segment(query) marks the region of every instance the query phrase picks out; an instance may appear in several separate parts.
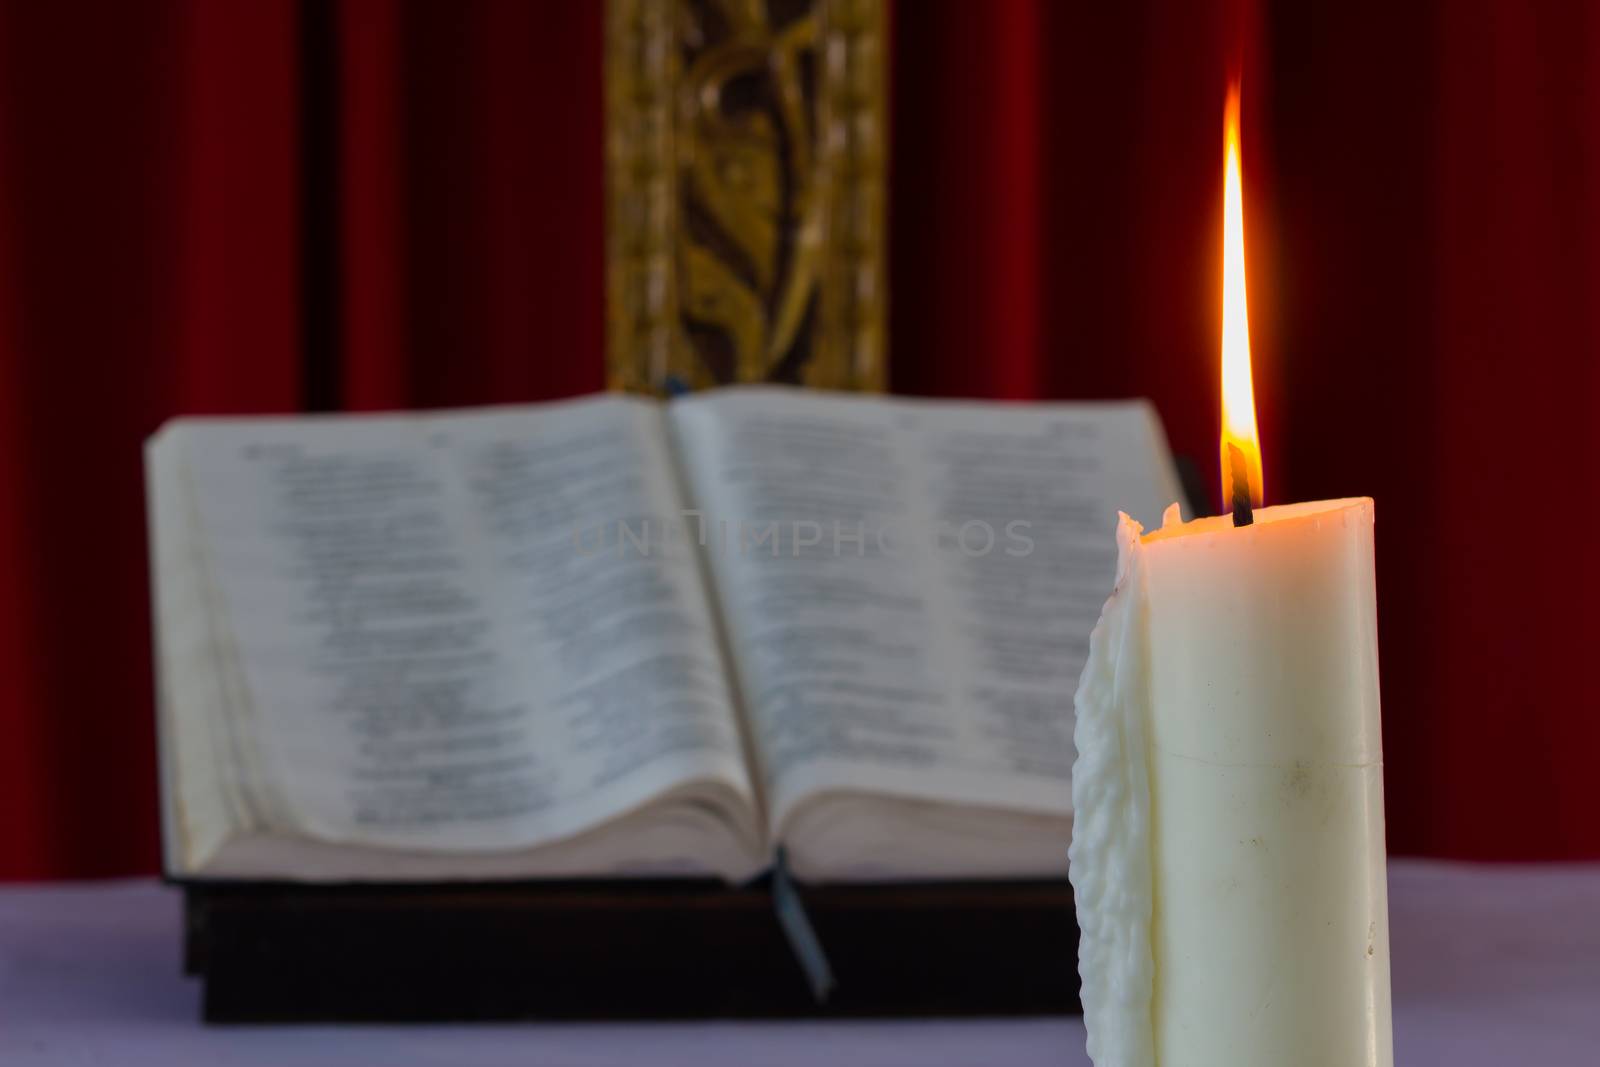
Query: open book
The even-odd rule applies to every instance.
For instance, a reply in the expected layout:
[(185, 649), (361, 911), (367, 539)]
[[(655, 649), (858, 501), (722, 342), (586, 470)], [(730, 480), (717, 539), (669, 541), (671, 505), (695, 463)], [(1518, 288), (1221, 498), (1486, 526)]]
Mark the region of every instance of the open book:
[(626, 395), (464, 412), (283, 418), (179, 418), (147, 445), (166, 864), (175, 879), (416, 880), (717, 875), (736, 882), (765, 870), (781, 845), (796, 876), (809, 881), (1065, 876), (1071, 814), (1072, 692), (1115, 561), (1111, 531), (1119, 508), (1152, 523), (1179, 492), (1158, 420), (1144, 402), (1023, 406), (875, 398), (764, 387), (731, 389), (663, 403)]

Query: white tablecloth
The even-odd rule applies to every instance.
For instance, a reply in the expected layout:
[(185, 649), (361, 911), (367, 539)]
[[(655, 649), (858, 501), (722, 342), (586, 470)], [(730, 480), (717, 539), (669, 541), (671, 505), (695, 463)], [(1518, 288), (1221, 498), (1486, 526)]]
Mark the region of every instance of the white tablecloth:
[[(0, 887), (0, 1064), (230, 1065), (239, 1064), (437, 1065), (447, 1067), (494, 1063), (599, 1067), (612, 1064), (852, 1067), (856, 1065), (1086, 1065), (1082, 1025), (1075, 1019), (814, 1023), (732, 1023), (427, 1027), (207, 1027), (197, 1023), (198, 986), (179, 974), (179, 894), (149, 882)], [(1481, 867), (1394, 861), (1390, 874), (1396, 1061), (1408, 1067), (1594, 1067), (1600, 1063), (1600, 867)]]

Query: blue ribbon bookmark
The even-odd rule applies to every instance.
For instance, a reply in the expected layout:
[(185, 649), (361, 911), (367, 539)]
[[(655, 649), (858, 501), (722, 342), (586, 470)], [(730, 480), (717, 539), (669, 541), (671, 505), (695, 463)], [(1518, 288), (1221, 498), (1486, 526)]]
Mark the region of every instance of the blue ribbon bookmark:
[(806, 912), (799, 892), (788, 870), (785, 851), (779, 847), (772, 876), (772, 896), (777, 918), (818, 1005), (826, 1002), (836, 983), (830, 964)]

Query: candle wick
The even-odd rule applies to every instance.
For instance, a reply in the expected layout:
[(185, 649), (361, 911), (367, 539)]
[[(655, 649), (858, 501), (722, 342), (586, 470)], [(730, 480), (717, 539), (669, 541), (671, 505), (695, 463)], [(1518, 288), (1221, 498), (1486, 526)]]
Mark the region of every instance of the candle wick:
[(1231, 490), (1232, 517), (1235, 528), (1253, 524), (1253, 509), (1248, 479), (1248, 472), (1242, 452), (1236, 445), (1229, 443), (1227, 447), (1229, 456), (1229, 469), (1232, 483)]

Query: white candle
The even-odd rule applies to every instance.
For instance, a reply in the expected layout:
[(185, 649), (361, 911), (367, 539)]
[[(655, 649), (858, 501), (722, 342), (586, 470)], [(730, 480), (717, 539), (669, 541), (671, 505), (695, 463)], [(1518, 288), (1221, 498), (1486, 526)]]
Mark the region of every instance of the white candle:
[(1118, 583), (1095, 632), (1078, 694), (1071, 871), (1081, 929), (1080, 972), (1090, 1054), (1098, 1067), (1389, 1065), (1392, 1058), (1371, 500), (1359, 499), (1258, 509), (1252, 526), (1234, 528), (1228, 516), (1180, 524), (1175, 505), (1161, 530), (1142, 537), (1137, 522), (1121, 517)]

